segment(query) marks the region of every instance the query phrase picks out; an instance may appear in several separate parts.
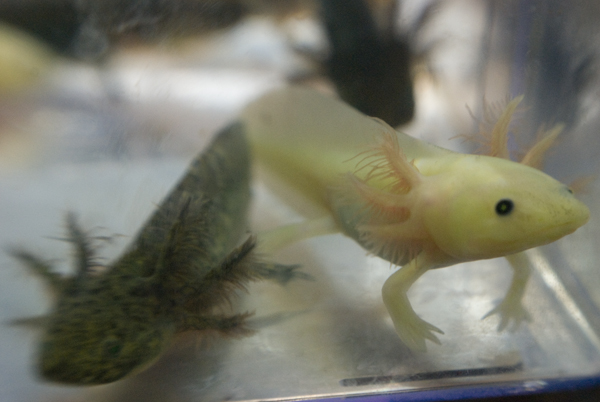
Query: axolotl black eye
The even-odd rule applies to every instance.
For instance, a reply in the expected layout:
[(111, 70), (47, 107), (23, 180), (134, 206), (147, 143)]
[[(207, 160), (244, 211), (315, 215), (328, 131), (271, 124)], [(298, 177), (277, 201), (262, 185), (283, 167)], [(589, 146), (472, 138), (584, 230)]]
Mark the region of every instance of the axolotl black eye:
[(514, 204), (512, 200), (508, 199), (502, 199), (496, 204), (495, 209), (496, 213), (500, 216), (505, 216), (510, 214), (514, 208)]

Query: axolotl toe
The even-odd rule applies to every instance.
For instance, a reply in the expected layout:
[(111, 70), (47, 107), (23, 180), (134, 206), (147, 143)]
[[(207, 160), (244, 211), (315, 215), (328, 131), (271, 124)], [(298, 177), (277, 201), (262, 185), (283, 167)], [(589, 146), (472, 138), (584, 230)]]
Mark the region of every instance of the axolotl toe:
[(160, 205), (122, 256), (101, 272), (96, 272), (92, 241), (78, 225), (73, 215), (67, 217), (68, 239), (74, 247), (76, 273), (70, 277), (62, 277), (44, 260), (22, 249), (12, 250), (13, 255), (46, 280), (58, 296), (57, 305), (47, 318), (39, 352), (39, 372), (43, 378), (56, 382), (85, 385), (113, 382), (147, 366), (159, 357), (177, 333), (192, 330), (209, 330), (228, 335), (244, 335), (250, 332), (245, 324), (248, 313), (226, 315), (218, 312), (218, 308), (232, 297), (235, 290), (251, 280), (272, 279), (284, 284), (291, 279), (308, 276), (296, 271), (297, 267), (271, 264), (259, 261), (254, 254), (256, 239), (252, 236), (236, 247), (246, 228), (246, 216), (250, 195), (250, 174), (248, 145), (238, 126), (234, 125), (221, 132), (205, 152), (193, 161), (187, 173)]

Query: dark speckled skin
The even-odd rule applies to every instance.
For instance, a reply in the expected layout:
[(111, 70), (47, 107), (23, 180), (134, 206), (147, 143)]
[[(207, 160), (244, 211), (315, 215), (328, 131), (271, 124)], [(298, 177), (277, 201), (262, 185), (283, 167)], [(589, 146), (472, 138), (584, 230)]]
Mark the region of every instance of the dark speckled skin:
[(25, 251), (17, 250), (12, 253), (26, 265), (45, 278), (58, 293), (58, 302), (48, 321), (41, 345), (39, 369), (45, 380), (75, 384), (99, 384), (115, 381), (153, 362), (168, 345), (175, 333), (190, 330), (216, 330), (222, 333), (235, 335), (249, 332), (243, 325), (248, 314), (226, 315), (216, 314), (213, 309), (227, 301), (233, 290), (251, 279), (274, 279), (284, 283), (291, 278), (304, 276), (293, 267), (261, 263), (253, 257), (254, 237), (235, 248), (246, 228), (246, 214), (250, 197), (250, 166), (248, 145), (239, 126), (232, 125), (220, 133), (206, 151), (193, 161), (187, 173), (150, 218), (126, 252), (103, 273), (93, 273), (94, 263), (90, 241), (70, 214), (67, 219), (69, 238), (75, 248), (76, 274), (65, 279), (53, 272), (50, 266), (41, 259)]

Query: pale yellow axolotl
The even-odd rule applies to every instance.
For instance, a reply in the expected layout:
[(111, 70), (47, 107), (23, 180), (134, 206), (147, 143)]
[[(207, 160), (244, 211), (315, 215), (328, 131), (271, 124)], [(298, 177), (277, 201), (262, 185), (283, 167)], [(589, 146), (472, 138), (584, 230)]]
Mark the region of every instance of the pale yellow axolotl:
[(263, 252), (272, 252), (292, 242), (317, 235), (340, 232), (352, 238), (371, 253), (402, 267), (385, 282), (382, 292), (384, 302), (402, 341), (413, 350), (426, 350), (425, 339), (440, 344), (435, 332), (443, 332), (417, 316), (409, 302), (406, 291), (427, 270), (475, 260), (506, 256), (514, 270), (513, 280), (507, 295), (500, 305), (489, 313), (501, 315), (499, 331), (512, 322), (516, 325), (530, 317), (520, 302), (530, 273), (527, 260), (521, 251), (552, 242), (576, 230), (588, 220), (589, 209), (574, 197), (569, 188), (535, 168), (560, 131), (559, 127), (552, 130), (528, 152), (520, 164), (509, 160), (506, 140), (509, 122), (520, 98), (511, 102), (496, 123), (489, 139), (494, 157), (456, 153), (421, 141), (396, 131), (381, 121), (367, 117), (339, 101), (313, 91), (299, 88), (286, 88), (266, 95), (248, 106), (241, 118), (251, 142), (256, 159), (271, 172), (298, 190), (323, 210), (303, 223), (286, 226), (263, 235), (261, 246)]

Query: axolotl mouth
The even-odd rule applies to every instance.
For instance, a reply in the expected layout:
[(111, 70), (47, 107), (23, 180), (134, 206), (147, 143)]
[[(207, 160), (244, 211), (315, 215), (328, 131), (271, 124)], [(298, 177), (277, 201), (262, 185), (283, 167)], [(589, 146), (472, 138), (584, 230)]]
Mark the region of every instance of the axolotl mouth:
[(588, 221), (590, 217), (589, 209), (581, 202), (568, 193), (565, 204), (556, 206), (549, 213), (542, 215), (539, 221), (527, 222), (528, 216), (522, 216), (517, 219), (519, 230), (511, 230), (512, 235), (508, 236), (491, 230), (484, 234), (480, 233), (476, 236), (468, 237), (460, 248), (447, 248), (439, 247), (459, 262), (496, 258), (517, 253), (532, 248), (548, 244), (574, 232)]
[(586, 224), (589, 219), (589, 211), (585, 218), (577, 222), (568, 222), (552, 226), (538, 232), (541, 236), (539, 237), (544, 237), (548, 239), (546, 243), (540, 245), (548, 244), (558, 240), (563, 237), (573, 233), (582, 226)]
[(548, 227), (538, 232), (540, 235), (549, 239), (547, 243), (550, 243), (574, 232), (589, 221), (590, 216), (590, 212), (588, 207), (580, 201), (573, 197), (572, 192), (565, 186), (566, 191), (567, 189), (570, 200), (569, 205), (561, 205), (562, 211), (556, 214), (557, 215), (554, 220), (555, 224)]
[(579, 228), (587, 223), (590, 217), (589, 209), (581, 202), (573, 198), (573, 208), (563, 207), (564, 213), (559, 214), (564, 218), (554, 220), (555, 223), (539, 229), (532, 233), (532, 240), (529, 244), (523, 239), (518, 238), (503, 243), (503, 248), (509, 250), (515, 250), (514, 253), (543, 245), (549, 244), (575, 232)]

